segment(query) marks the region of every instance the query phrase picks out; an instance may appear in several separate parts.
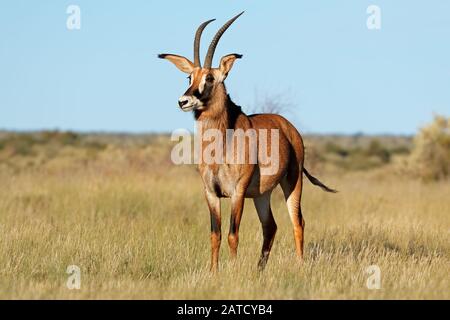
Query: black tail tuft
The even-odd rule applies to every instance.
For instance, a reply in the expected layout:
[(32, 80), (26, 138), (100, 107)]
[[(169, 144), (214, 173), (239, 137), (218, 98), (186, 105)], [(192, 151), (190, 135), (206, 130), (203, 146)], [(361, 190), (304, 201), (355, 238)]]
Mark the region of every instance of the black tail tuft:
[(311, 183), (322, 188), (324, 191), (334, 193), (338, 192), (339, 191), (330, 188), (325, 185), (316, 178), (310, 174), (309, 173), (304, 167), (303, 170), (303, 171), (308, 179), (309, 179)]

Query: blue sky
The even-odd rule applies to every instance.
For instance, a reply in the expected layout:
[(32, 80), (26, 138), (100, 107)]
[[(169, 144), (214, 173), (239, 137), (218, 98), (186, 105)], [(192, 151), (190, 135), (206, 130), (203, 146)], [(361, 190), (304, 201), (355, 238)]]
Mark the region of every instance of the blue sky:
[[(156, 58), (157, 53), (168, 52), (184, 55), (192, 59), (192, 40), (197, 26), (206, 19), (217, 18), (204, 33), (202, 51), (203, 55), (213, 34), (226, 20), (242, 10), (247, 11), (224, 35), (216, 51), (215, 65), (222, 55), (236, 52), (245, 55), (234, 66), (226, 82), (233, 100), (245, 109), (254, 104), (256, 92), (263, 96), (284, 94), (295, 107), (295, 112), (289, 116), (303, 133), (381, 133), (408, 134), (432, 119), (433, 112), (450, 116), (450, 0), (414, 1), (399, 0), (289, 1), (250, 0), (232, 1), (161, 1), (49, 0), (41, 1), (1, 0), (0, 7), (0, 129), (50, 129), (91, 131), (168, 132), (178, 128), (193, 129), (193, 117), (179, 110), (177, 100), (187, 87), (187, 78), (169, 63)], [(71, 3), (81, 8), (81, 29), (71, 31), (66, 28), (66, 9)], [(381, 8), (381, 30), (368, 30), (366, 9), (371, 3)]]

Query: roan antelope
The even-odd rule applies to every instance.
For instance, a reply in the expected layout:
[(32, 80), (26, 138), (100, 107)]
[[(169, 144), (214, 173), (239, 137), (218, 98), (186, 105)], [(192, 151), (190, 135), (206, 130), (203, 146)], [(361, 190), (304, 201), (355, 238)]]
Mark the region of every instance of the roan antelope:
[[(179, 98), (178, 103), (182, 111), (193, 111), (197, 123), (201, 122), (205, 129), (211, 128), (222, 131), (225, 138), (227, 129), (244, 130), (255, 129), (278, 130), (279, 163), (275, 174), (262, 175), (261, 158), (258, 152), (257, 163), (230, 164), (226, 163), (199, 163), (199, 171), (203, 181), (206, 200), (209, 208), (211, 221), (211, 270), (216, 271), (218, 267), (219, 250), (221, 242), (221, 198), (231, 198), (231, 217), (228, 238), (231, 257), (236, 258), (239, 238), (239, 230), (245, 198), (252, 198), (262, 226), (264, 240), (258, 266), (260, 270), (264, 269), (268, 259), (277, 228), (270, 205), (270, 199), (273, 189), (280, 184), (284, 194), (293, 228), (297, 256), (301, 260), (303, 256), (303, 249), (305, 221), (300, 208), (303, 172), (313, 184), (328, 192), (337, 192), (326, 186), (310, 174), (304, 167), (304, 147), (301, 135), (289, 121), (277, 114), (262, 114), (246, 115), (239, 106), (233, 103), (227, 92), (224, 82), (236, 59), (240, 59), (242, 55), (233, 53), (222, 57), (218, 68), (212, 68), (213, 56), (220, 38), (229, 27), (242, 13), (229, 20), (217, 33), (209, 46), (203, 67), (201, 66), (199, 50), (201, 35), (205, 27), (214, 20), (207, 21), (200, 25), (196, 33), (194, 43), (194, 63), (182, 56), (171, 54), (159, 54), (159, 58), (166, 59), (173, 63), (178, 69), (189, 75), (190, 85), (186, 92)], [(245, 159), (249, 159), (249, 151), (244, 149)], [(202, 141), (201, 148), (205, 148), (206, 144)], [(260, 139), (261, 135), (257, 134), (256, 139)], [(269, 141), (269, 147), (274, 144)]]

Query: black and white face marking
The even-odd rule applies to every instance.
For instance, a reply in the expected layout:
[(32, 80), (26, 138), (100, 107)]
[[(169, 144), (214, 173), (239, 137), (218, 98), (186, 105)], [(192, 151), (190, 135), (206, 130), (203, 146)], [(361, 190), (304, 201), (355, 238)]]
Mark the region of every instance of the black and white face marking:
[(199, 93), (202, 94), (205, 92), (205, 88), (207, 91), (214, 83), (214, 76), (211, 74), (210, 74), (203, 75), (203, 76), (199, 86)]
[(206, 104), (210, 97), (215, 82), (215, 78), (212, 72), (207, 72), (201, 69), (200, 70), (196, 70), (188, 77), (190, 86), (187, 90), (184, 95), (179, 98), (178, 103), (181, 109), (186, 112), (196, 110), (203, 110)]
[(186, 112), (200, 109), (203, 107), (203, 103), (197, 98), (193, 96), (184, 95), (179, 98), (178, 103), (181, 109)]

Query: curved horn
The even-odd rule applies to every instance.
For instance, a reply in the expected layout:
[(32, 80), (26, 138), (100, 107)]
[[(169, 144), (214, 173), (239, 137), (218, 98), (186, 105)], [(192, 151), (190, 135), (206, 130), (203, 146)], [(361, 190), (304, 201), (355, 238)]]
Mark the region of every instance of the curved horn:
[(221, 29), (217, 32), (210, 45), (205, 59), (204, 68), (211, 68), (214, 54), (216, 47), (222, 35), (235, 20), (244, 13), (244, 11), (239, 14), (231, 19), (223, 25)]
[(201, 67), (200, 58), (200, 42), (202, 33), (206, 26), (213, 21), (215, 21), (215, 19), (211, 19), (201, 24), (198, 28), (195, 35), (194, 46), (194, 66), (197, 67)]

